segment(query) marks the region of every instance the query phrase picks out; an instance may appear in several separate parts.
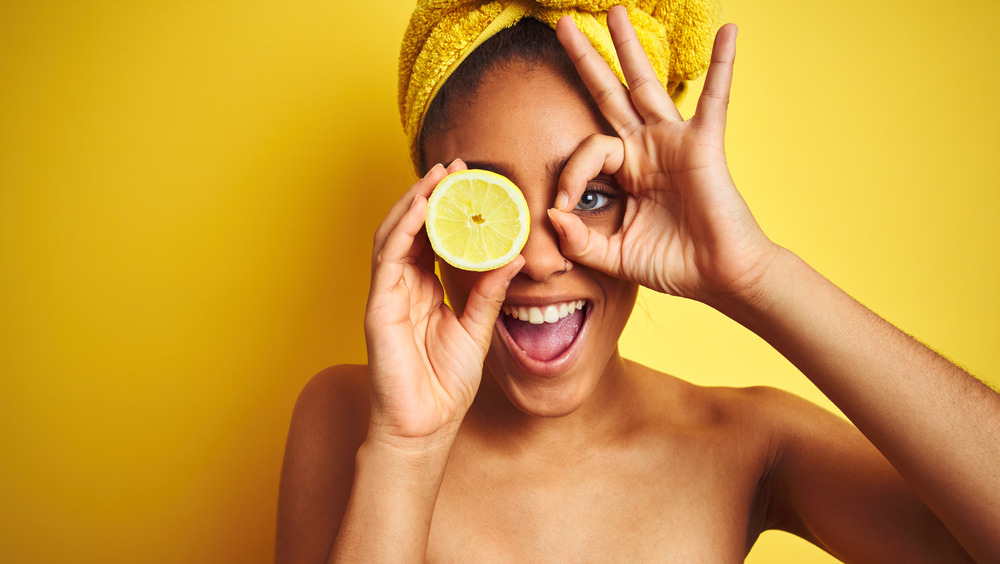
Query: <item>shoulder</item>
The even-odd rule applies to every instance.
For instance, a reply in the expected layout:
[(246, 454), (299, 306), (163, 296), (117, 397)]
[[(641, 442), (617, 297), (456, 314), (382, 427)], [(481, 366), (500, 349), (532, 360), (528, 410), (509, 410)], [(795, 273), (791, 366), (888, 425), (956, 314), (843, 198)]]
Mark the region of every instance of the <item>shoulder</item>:
[(325, 369), (312, 378), (301, 391), (295, 405), (287, 439), (280, 483), (276, 561), (287, 562), (327, 558), (334, 538), (328, 533), (337, 529), (343, 516), (353, 481), (355, 456), (366, 435), (369, 415), (368, 382), (367, 366), (361, 365), (341, 365)]
[(367, 367), (363, 365), (339, 365), (325, 369), (313, 377), (304, 387), (298, 397), (293, 411), (286, 448), (285, 461), (286, 471), (298, 465), (307, 464), (311, 466), (343, 466), (349, 464), (352, 471), (355, 452), (365, 439), (369, 415), (368, 382)]
[(941, 523), (872, 443), (847, 419), (788, 392), (771, 388), (757, 388), (746, 391), (755, 398), (747, 408), (769, 445), (769, 459), (762, 478), (761, 499), (764, 527), (785, 530), (808, 540), (846, 561), (892, 561), (923, 562), (954, 561), (960, 550)]
[[(803, 426), (819, 428), (830, 426), (838, 427), (845, 424), (834, 415), (803, 399), (782, 390), (765, 386), (743, 387), (702, 386), (636, 364), (640, 381), (639, 392), (630, 405), (642, 423), (641, 428), (662, 439), (669, 445), (690, 443), (689, 447), (724, 458), (726, 465), (741, 469), (740, 474), (745, 480), (755, 483), (769, 472), (787, 441), (794, 442), (793, 435), (802, 431)], [(715, 464), (723, 461), (714, 459), (704, 462)], [(706, 449), (710, 444), (717, 448)]]
[(815, 404), (781, 389), (764, 386), (736, 387), (702, 386), (644, 367), (638, 366), (645, 374), (644, 396), (663, 414), (666, 407), (671, 417), (679, 418), (676, 422), (684, 425), (722, 428), (733, 427), (747, 433), (773, 435), (782, 435), (800, 428), (807, 421), (819, 426), (833, 425), (840, 426), (846, 422)]
[(715, 418), (721, 423), (732, 425), (761, 436), (775, 446), (804, 440), (841, 435), (861, 436), (847, 420), (803, 398), (784, 390), (766, 386), (736, 387), (707, 387), (686, 383), (686, 404), (708, 416)]
[(292, 419), (323, 420), (328, 423), (351, 426), (361, 421), (367, 424), (368, 412), (368, 371), (366, 365), (337, 365), (325, 369), (318, 373), (304, 386), (296, 402)]

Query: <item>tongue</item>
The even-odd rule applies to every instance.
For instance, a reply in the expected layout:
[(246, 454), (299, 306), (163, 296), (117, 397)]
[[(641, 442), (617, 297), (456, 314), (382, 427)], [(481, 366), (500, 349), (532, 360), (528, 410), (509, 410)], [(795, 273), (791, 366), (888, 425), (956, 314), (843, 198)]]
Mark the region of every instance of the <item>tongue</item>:
[(516, 343), (530, 358), (542, 361), (549, 361), (561, 355), (572, 343), (580, 329), (584, 318), (584, 313), (581, 309), (553, 323), (532, 324), (526, 321), (521, 321), (506, 315), (504, 321), (508, 332)]

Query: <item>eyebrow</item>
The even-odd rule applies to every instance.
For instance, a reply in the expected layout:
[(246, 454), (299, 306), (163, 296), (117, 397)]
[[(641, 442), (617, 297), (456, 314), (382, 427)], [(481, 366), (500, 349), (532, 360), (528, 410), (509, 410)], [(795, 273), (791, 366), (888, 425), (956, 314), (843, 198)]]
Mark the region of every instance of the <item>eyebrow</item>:
[(470, 169), (477, 169), (486, 170), (510, 178), (510, 173), (508, 167), (501, 163), (496, 163), (476, 161), (465, 161), (466, 166)]
[[(508, 178), (512, 178), (512, 168), (504, 163), (489, 162), (481, 161), (466, 161), (467, 167), (471, 169), (478, 169), (487, 170), (499, 174)], [(546, 166), (546, 171), (551, 178), (558, 178), (570, 158), (570, 154), (560, 159), (551, 161)]]

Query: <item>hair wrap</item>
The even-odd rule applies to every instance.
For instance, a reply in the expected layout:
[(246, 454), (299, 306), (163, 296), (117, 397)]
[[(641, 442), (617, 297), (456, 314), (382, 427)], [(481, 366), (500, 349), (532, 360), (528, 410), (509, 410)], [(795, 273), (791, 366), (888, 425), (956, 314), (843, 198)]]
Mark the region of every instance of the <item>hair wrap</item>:
[(607, 10), (618, 4), (625, 6), (630, 19), (660, 81), (677, 102), (683, 92), (682, 82), (695, 78), (708, 66), (715, 32), (720, 17), (717, 0), (418, 0), (403, 39), (399, 61), (398, 103), (402, 124), (410, 146), (411, 158), (416, 166), (416, 146), (422, 124), (429, 105), (445, 81), (474, 49), (498, 32), (513, 25), (525, 17), (532, 17), (554, 28), (561, 17), (569, 15), (624, 84), (624, 78), (607, 26)]

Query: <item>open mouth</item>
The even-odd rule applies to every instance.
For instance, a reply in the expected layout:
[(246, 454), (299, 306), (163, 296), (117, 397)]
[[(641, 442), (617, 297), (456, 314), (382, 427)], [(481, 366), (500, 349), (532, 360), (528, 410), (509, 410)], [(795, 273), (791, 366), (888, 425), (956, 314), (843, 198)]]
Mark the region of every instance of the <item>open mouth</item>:
[(503, 304), (501, 319), (513, 342), (531, 359), (546, 362), (557, 358), (570, 348), (582, 328), (586, 315), (587, 302), (583, 299), (540, 306), (523, 306)]

